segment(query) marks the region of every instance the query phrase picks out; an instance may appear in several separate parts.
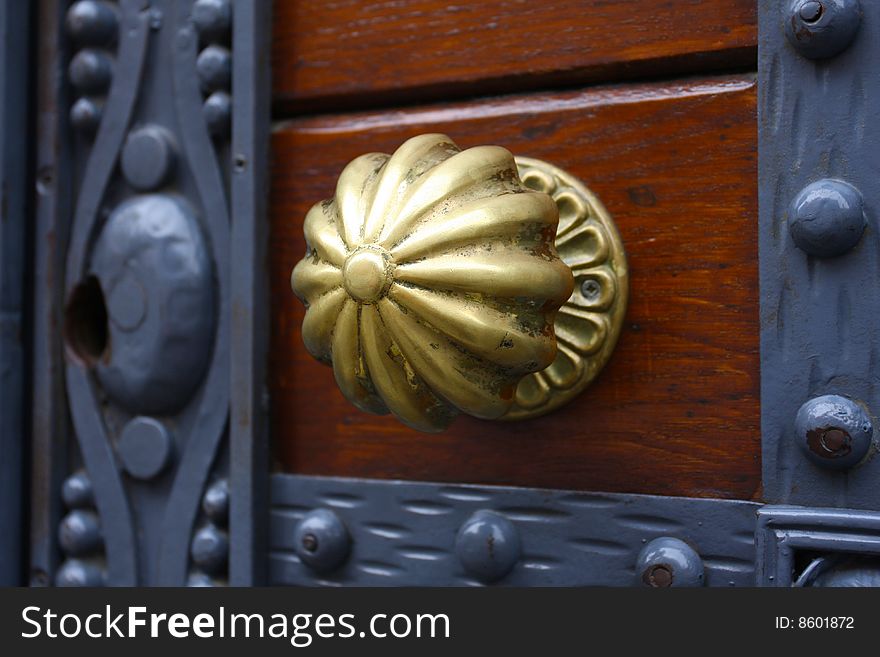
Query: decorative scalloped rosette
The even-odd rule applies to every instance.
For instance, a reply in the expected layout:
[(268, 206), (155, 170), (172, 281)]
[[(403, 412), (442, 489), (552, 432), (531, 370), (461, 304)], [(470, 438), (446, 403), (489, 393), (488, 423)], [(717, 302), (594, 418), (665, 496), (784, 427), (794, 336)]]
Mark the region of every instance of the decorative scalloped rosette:
[(425, 431), (441, 431), (459, 411), (484, 419), (501, 418), (511, 407), (520, 378), (549, 366), (556, 354), (553, 323), (558, 307), (572, 295), (572, 272), (559, 258), (553, 245), (558, 221), (558, 207), (548, 195), (530, 190), (521, 183), (513, 157), (505, 148), (483, 146), (461, 151), (447, 136), (434, 134), (411, 138), (392, 155), (368, 154), (353, 160), (341, 173), (334, 198), (313, 206), (303, 224), (309, 251), (292, 273), (292, 288), (308, 307), (301, 334), (311, 355), (332, 365), (338, 385), (349, 400), (366, 412), (392, 413), (409, 426)]
[(554, 325), (558, 348), (556, 357), (550, 366), (521, 380), (516, 392), (515, 403), (504, 419), (521, 419), (543, 415), (567, 403), (580, 394), (598, 375), (612, 355), (620, 333), (626, 312), (628, 294), (628, 267), (622, 241), (612, 218), (599, 199), (576, 178), (565, 171), (540, 160), (516, 157), (520, 176), (527, 187), (550, 195), (558, 206), (560, 219), (555, 244), (561, 258), (572, 270), (576, 282), (571, 296), (558, 312)]

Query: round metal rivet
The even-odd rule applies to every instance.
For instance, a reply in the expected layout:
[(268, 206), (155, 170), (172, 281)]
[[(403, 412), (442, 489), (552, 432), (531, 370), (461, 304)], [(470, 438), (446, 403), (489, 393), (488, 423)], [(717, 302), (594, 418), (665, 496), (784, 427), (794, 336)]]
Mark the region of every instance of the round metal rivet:
[(127, 423), (123, 429), (119, 439), (117, 449), (124, 468), (133, 477), (143, 480), (149, 480), (160, 474), (170, 461), (173, 448), (173, 441), (169, 432), (163, 424), (157, 420), (147, 417), (136, 417)]
[(232, 20), (231, 8), (229, 0), (197, 0), (192, 9), (192, 20), (200, 34), (205, 41), (217, 41), (226, 39), (229, 33)]
[(521, 553), (521, 544), (518, 530), (510, 520), (492, 511), (481, 510), (476, 512), (462, 524), (455, 541), (455, 552), (461, 564), (469, 575), (485, 583), (497, 581), (509, 573), (519, 560)]
[(351, 538), (347, 529), (339, 517), (332, 511), (325, 509), (318, 509), (307, 513), (294, 529), (293, 541), (295, 549), (301, 561), (316, 572), (327, 573), (336, 569), (346, 561), (351, 549)]
[(844, 254), (856, 245), (862, 236), (866, 225), (862, 197), (858, 190), (851, 185), (842, 181), (830, 179), (823, 179), (806, 186), (794, 199), (790, 207), (788, 220), (790, 233), (796, 245), (809, 255), (820, 257), (832, 257)]
[(96, 102), (89, 98), (80, 98), (72, 106), (70, 112), (70, 120), (73, 127), (82, 132), (90, 135), (95, 133), (99, 126), (102, 115), (102, 107)]
[(88, 0), (82, 0), (73, 4), (69, 9), (66, 16), (66, 26), (68, 33), (74, 41), (80, 45), (97, 46), (109, 45), (116, 39), (118, 31), (118, 18), (114, 6), (104, 1)]
[(112, 80), (113, 70), (112, 59), (101, 51), (88, 49), (79, 51), (72, 59), (69, 68), (69, 76), (72, 84), (83, 94), (100, 94), (106, 92)]
[(704, 568), (701, 558), (695, 550), (682, 540), (670, 537), (661, 537), (651, 541), (641, 550), (636, 563), (636, 572), (642, 584), (649, 587), (661, 588), (672, 587), (703, 587), (704, 577)]
[(230, 95), (222, 91), (218, 91), (211, 94), (205, 101), (203, 107), (203, 114), (209, 130), (213, 137), (223, 137), (229, 134), (231, 123), (232, 104)]
[(858, 31), (862, 15), (859, 0), (790, 0), (786, 10), (785, 31), (789, 42), (805, 57), (812, 59), (824, 59), (838, 54), (848, 47)]
[(94, 507), (94, 493), (92, 484), (90, 479), (85, 472), (79, 472), (72, 475), (65, 480), (62, 486), (62, 499), (65, 505), (70, 509), (80, 509)]
[(121, 164), (123, 174), (128, 182), (138, 191), (153, 191), (162, 185), (167, 179), (175, 163), (175, 151), (171, 135), (164, 129), (158, 126), (150, 125), (134, 130), (129, 134), (122, 151)]
[(71, 512), (62, 519), (59, 525), (59, 543), (63, 551), (69, 556), (84, 556), (102, 550), (102, 540), (98, 515), (92, 511), (76, 510)]
[(203, 497), (202, 506), (203, 510), (210, 520), (221, 526), (226, 526), (228, 521), (229, 501), (229, 496), (228, 483), (226, 479), (221, 479), (211, 485), (206, 491)]
[(193, 563), (206, 572), (212, 574), (216, 574), (222, 571), (227, 564), (229, 547), (228, 537), (226, 533), (213, 525), (208, 525), (196, 531), (191, 544), (191, 556)]
[(133, 331), (141, 324), (147, 313), (146, 296), (142, 285), (127, 272), (113, 287), (108, 295), (106, 304), (109, 317), (116, 327), (123, 331)]
[(824, 395), (809, 400), (800, 407), (795, 420), (795, 438), (810, 460), (823, 467), (835, 469), (844, 469), (854, 466), (864, 458), (870, 448), (873, 438), (873, 427), (870, 417), (860, 405), (849, 399), (838, 395)]
[(72, 559), (64, 562), (56, 573), (55, 582), (56, 586), (61, 587), (99, 587), (105, 584), (103, 571), (95, 564), (76, 559)]
[(196, 67), (202, 88), (205, 93), (209, 93), (220, 90), (229, 90), (231, 82), (231, 75), (232, 67), (230, 50), (221, 46), (211, 45), (201, 51), (197, 58)]

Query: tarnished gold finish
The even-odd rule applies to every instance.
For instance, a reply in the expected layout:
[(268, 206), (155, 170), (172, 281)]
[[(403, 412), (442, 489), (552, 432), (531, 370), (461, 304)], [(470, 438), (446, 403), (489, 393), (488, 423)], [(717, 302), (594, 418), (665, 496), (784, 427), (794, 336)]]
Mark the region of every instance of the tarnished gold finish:
[(576, 178), (563, 170), (540, 160), (518, 156), (516, 160), (523, 183), (531, 189), (549, 194), (558, 205), (560, 217), (555, 244), (560, 257), (572, 270), (575, 280), (573, 293), (557, 314), (554, 327), (558, 348), (557, 356), (550, 366), (521, 380), (516, 391), (515, 404), (503, 419), (517, 420), (543, 415), (567, 403), (580, 394), (596, 377), (611, 357), (622, 328), (628, 299), (628, 268), (622, 241), (611, 216), (596, 196)]
[[(369, 154), (355, 159), (341, 173), (334, 198), (313, 206), (303, 224), (309, 251), (292, 272), (292, 288), (308, 307), (301, 334), (311, 355), (332, 366), (342, 393), (359, 408), (373, 413), (392, 413), (406, 424), (422, 431), (442, 431), (459, 411), (484, 419), (528, 417), (561, 405), (589, 382), (607, 359), (616, 339), (626, 299), (626, 265), (614, 225), (598, 201), (576, 180), (540, 161), (515, 158), (502, 147), (483, 146), (461, 151), (447, 136), (434, 134), (409, 139), (393, 155)], [(561, 330), (559, 354), (553, 328), (556, 319)], [(556, 249), (557, 227), (565, 261), (560, 260)], [(589, 279), (589, 289), (573, 288), (575, 276), (579, 284)], [(556, 314), (565, 302), (565, 317)]]

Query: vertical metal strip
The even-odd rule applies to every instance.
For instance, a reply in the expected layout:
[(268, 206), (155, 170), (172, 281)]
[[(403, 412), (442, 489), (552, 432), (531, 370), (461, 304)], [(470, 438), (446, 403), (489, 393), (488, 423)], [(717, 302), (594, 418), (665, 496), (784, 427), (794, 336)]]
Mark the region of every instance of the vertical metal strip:
[(28, 152), (28, 121), (30, 100), (29, 77), (29, 39), (31, 32), (31, 4), (2, 0), (0, 4), (0, 188), (2, 195), (0, 206), (0, 456), (0, 572), (0, 587), (21, 584), (22, 506), (24, 428), (23, 424), (24, 344), (23, 323), (26, 191)]
[(233, 31), (233, 76), (232, 151), (233, 166), (231, 185), (232, 213), (232, 243), (236, 252), (231, 259), (231, 330), (230, 517), (230, 584), (240, 586), (262, 584), (267, 580), (268, 486), (269, 463), (265, 395), (265, 371), (268, 337), (268, 305), (267, 264), (268, 222), (266, 218), (270, 111), (270, 38), (271, 2), (243, 3), (234, 4)]
[(72, 202), (72, 177), (66, 107), (68, 103), (65, 84), (57, 63), (66, 41), (62, 25), (66, 7), (54, 0), (43, 0), (38, 4), (37, 103), (36, 126), (35, 183), (32, 314), (31, 410), (30, 565), (30, 584), (47, 585), (53, 580), (59, 557), (55, 536), (62, 511), (59, 490), (61, 478), (67, 466), (68, 427), (61, 352), (64, 258), (69, 229), (66, 210)]
[[(795, 427), (801, 405), (822, 395), (840, 395), (852, 409), (866, 408), (875, 419), (880, 410), (880, 380), (877, 373), (880, 353), (880, 238), (877, 221), (880, 196), (877, 173), (880, 168), (880, 85), (873, 69), (880, 55), (880, 3), (864, 0), (818, 4), (794, 0), (760, 0), (759, 5), (759, 248), (761, 291), (761, 388), (764, 498), (768, 503), (867, 509), (880, 509), (876, 486), (880, 478), (880, 460), (871, 453), (859, 464), (848, 468), (810, 447), (810, 426)], [(860, 192), (867, 224), (863, 234), (858, 230), (861, 219), (839, 192), (852, 186)], [(792, 204), (809, 184), (828, 185), (811, 198), (809, 188), (799, 204)], [(855, 443), (819, 448), (830, 452), (854, 448)], [(819, 420), (814, 429), (821, 433), (832, 420)], [(847, 249), (851, 232), (859, 241)], [(870, 445), (870, 433), (862, 446)]]

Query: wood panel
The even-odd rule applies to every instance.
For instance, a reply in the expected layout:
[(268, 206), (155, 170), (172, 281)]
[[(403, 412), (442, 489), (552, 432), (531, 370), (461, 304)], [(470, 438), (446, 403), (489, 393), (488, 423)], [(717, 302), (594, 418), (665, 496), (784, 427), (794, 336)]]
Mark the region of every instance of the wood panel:
[[(756, 155), (756, 93), (751, 75), (683, 82), (600, 88), (579, 92), (511, 97), (457, 105), (303, 119), (278, 125), (273, 138), (271, 237), (272, 319), (272, 427), (279, 469), (311, 474), (518, 485), (558, 488), (749, 499), (756, 494), (760, 480)], [(356, 411), (337, 391), (331, 369), (312, 361), (302, 345), (300, 329), (304, 309), (288, 288), (291, 268), (303, 256), (302, 219), (312, 203), (332, 195), (337, 174), (350, 159), (366, 151), (391, 151), (409, 136), (430, 131), (446, 132), (462, 146), (502, 144), (516, 153), (546, 159), (581, 177), (603, 200), (619, 225), (631, 266), (631, 301), (623, 334), (610, 364), (588, 391), (563, 410), (527, 423), (489, 423), (461, 417), (445, 435), (421, 435), (388, 418)]]
[(278, 112), (285, 113), (309, 108), (338, 106), (346, 100), (361, 107), (366, 103), (449, 98), (453, 95), (510, 92), (568, 84), (734, 68), (754, 68), (756, 60), (756, 4), (754, 0), (497, 0), (455, 3), (433, 0), (275, 0), (273, 56), (274, 93)]

